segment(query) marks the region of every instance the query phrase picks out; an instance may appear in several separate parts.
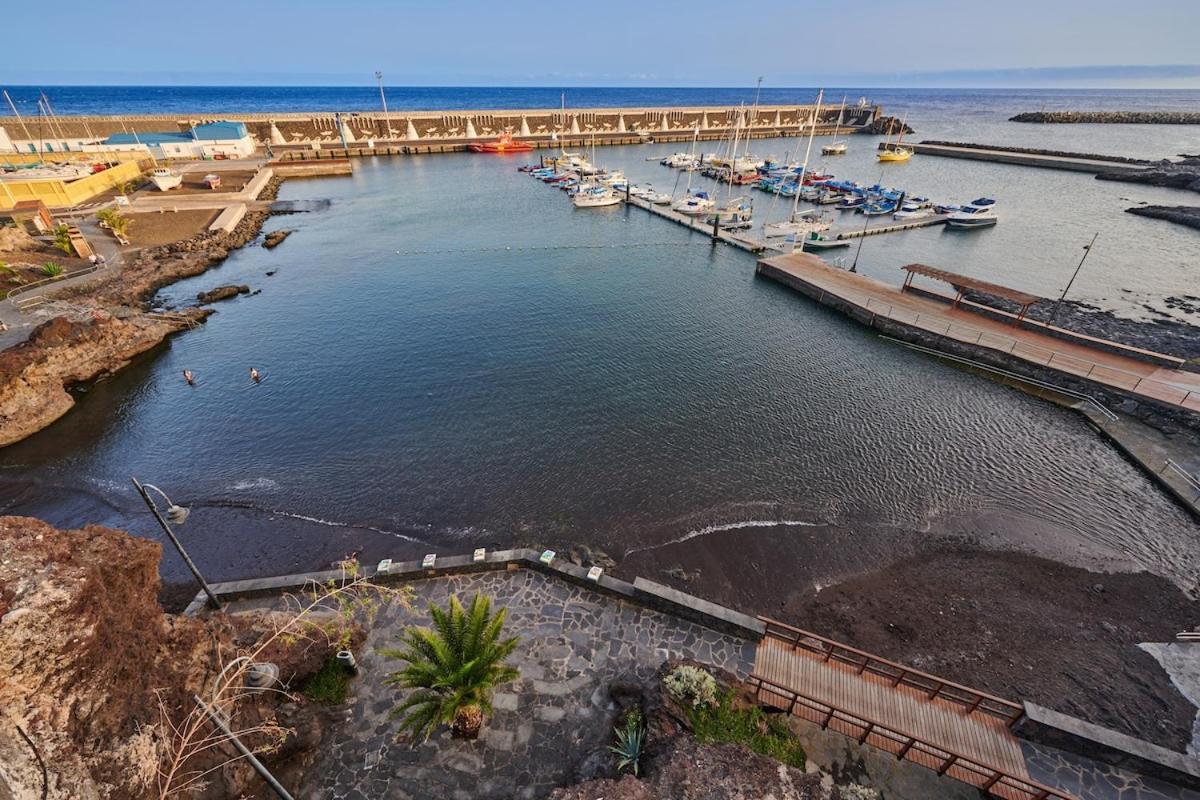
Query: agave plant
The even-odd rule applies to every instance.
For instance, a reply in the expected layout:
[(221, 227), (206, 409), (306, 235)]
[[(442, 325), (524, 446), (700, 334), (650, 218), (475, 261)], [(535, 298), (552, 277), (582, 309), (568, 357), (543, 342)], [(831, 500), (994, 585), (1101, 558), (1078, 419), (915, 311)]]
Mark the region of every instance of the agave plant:
[(41, 268), (41, 273), (48, 278), (56, 278), (63, 274), (64, 270), (61, 264), (54, 262), (46, 262)]
[(507, 613), (503, 608), (492, 614), (490, 598), (476, 594), (468, 609), (453, 595), (446, 609), (430, 605), (433, 628), (411, 627), (400, 636), (402, 647), (379, 650), (382, 655), (408, 662), (401, 670), (392, 673), (384, 680), (389, 684), (413, 690), (409, 696), (392, 710), (392, 716), (401, 717), (401, 729), (426, 740), (440, 724), (450, 724), (452, 735), (458, 738), (476, 739), (486, 716), (492, 713), (492, 694), (496, 687), (519, 677), (519, 671), (504, 662), (519, 644), (516, 637), (500, 638)]
[(55, 228), (53, 246), (67, 254), (71, 253), (73, 247), (70, 238), (68, 225), (60, 225)]
[(640, 768), (640, 759), (644, 748), (646, 731), (640, 713), (635, 710), (627, 716), (623, 727), (615, 728), (616, 744), (610, 746), (609, 750), (617, 756), (617, 772), (629, 770), (634, 776), (638, 776)]

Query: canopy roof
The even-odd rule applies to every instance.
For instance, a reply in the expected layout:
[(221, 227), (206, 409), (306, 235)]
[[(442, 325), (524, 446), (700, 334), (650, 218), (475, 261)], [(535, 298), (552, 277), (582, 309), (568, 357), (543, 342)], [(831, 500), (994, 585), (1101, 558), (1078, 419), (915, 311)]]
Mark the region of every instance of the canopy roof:
[(955, 288), (960, 294), (971, 291), (1011, 301), (1025, 308), (1044, 299), (1042, 297), (959, 274), (921, 264), (909, 264), (901, 268), (907, 272), (946, 282)]

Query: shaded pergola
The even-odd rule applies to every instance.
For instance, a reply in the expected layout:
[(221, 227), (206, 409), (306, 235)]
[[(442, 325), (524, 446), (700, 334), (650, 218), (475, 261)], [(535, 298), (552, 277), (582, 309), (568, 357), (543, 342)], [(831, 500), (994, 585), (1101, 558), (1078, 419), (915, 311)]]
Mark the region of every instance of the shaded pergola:
[(1020, 306), (1020, 311), (1013, 324), (1018, 324), (1025, 318), (1029, 308), (1045, 298), (1011, 288), (922, 264), (913, 263), (902, 267), (907, 273), (902, 289), (908, 289), (915, 274), (948, 283), (957, 291), (952, 306), (957, 308), (965, 293), (969, 291), (1012, 302)]

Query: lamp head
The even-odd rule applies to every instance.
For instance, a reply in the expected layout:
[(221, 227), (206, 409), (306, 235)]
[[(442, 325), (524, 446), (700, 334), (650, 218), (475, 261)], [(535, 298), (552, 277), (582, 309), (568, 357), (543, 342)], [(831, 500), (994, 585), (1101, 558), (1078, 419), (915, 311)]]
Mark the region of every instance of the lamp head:
[(185, 523), (190, 513), (189, 509), (185, 507), (173, 504), (167, 508), (167, 517), (170, 522), (177, 525), (181, 525)]

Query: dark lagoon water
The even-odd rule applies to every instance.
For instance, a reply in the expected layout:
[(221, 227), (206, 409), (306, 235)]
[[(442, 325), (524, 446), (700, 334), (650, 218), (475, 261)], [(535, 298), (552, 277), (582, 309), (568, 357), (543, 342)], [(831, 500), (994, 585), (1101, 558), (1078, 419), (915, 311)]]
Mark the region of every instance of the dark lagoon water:
[[(955, 536), (1077, 560), (1120, 559), (1191, 585), (1200, 563), (1196, 525), (1075, 415), (896, 346), (754, 274), (754, 258), (634, 209), (574, 210), (562, 194), (515, 172), (516, 160), (465, 154), (358, 161), (354, 177), (289, 181), (281, 198), (332, 200), (327, 210), (272, 219), (267, 227), (296, 229), (275, 251), (249, 246), (209, 273), (168, 288), (163, 300), (180, 304), (221, 283), (249, 283), (262, 293), (222, 304), (212, 320), (87, 391), (76, 409), (49, 430), (0, 452), (6, 507), (72, 526), (95, 520), (153, 533), (127, 484), (130, 474), (152, 481), (197, 509), (186, 529), (202, 563), (221, 577), (308, 567), (345, 552), (459, 552), (481, 543), (584, 542), (630, 557), (671, 542), (717, 540), (724, 534), (784, 537), (837, 529), (846, 553), (885, 530), (916, 536)], [(941, 199), (998, 196), (1005, 219), (997, 228), (964, 237), (933, 229), (867, 240), (858, 269), (898, 283), (899, 265), (919, 260), (1052, 294), (1060, 287), (1092, 232), (1103, 235), (1072, 295), (1135, 316), (1196, 285), (1196, 233), (1120, 213), (1132, 196), (1157, 202), (1176, 195), (1163, 190), (1099, 183), (1086, 176), (919, 157), (886, 173), (884, 181)], [(668, 150), (652, 145), (598, 150), (599, 162), (670, 191), (678, 175), (648, 159)], [(863, 136), (835, 169), (839, 176), (875, 181), (874, 140)], [(1079, 126), (1008, 126), (1009, 135), (1061, 148), (1082, 131)], [(1180, 131), (1141, 128), (1139, 147), (1173, 148)], [(1003, 126), (995, 110), (960, 135), (981, 142)], [(1130, 132), (1113, 131), (1093, 147), (1077, 140), (1071, 148), (1120, 151)], [(782, 156), (795, 139), (753, 143), (758, 154)], [(925, 109), (933, 127), (958, 124), (945, 110)], [(757, 194), (761, 211), (781, 218), (787, 209)], [(857, 569), (877, 563), (879, 550), (863, 550)], [(267, 376), (257, 387), (246, 376), (251, 365)], [(184, 367), (197, 374), (196, 388), (179, 378)]]

